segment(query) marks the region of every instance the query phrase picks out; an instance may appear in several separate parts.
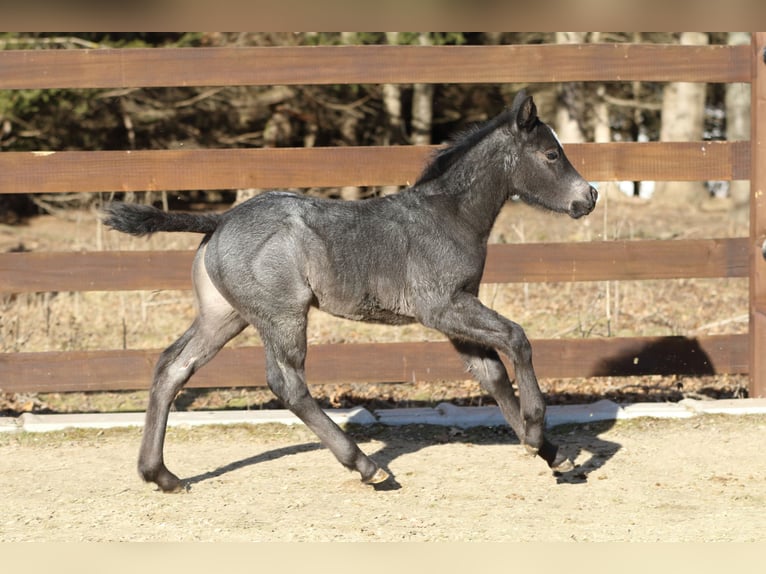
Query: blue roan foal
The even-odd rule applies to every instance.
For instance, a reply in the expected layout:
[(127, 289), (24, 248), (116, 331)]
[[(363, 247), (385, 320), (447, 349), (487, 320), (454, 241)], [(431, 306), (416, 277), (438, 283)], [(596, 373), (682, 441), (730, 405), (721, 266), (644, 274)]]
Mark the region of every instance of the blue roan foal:
[[(554, 471), (568, 471), (573, 465), (544, 435), (545, 404), (532, 366), (531, 347), (522, 327), (483, 305), (477, 297), (490, 231), (502, 206), (513, 196), (546, 209), (579, 218), (593, 211), (598, 193), (573, 169), (553, 131), (538, 119), (533, 99), (518, 93), (510, 109), (439, 150), (414, 185), (395, 195), (359, 201), (322, 199), (284, 192), (266, 192), (221, 214), (166, 213), (152, 207), (114, 203), (105, 207), (105, 224), (117, 230), (139, 236), (161, 231), (184, 231), (205, 234), (193, 263), (193, 288), (199, 313), (187, 331), (161, 354), (154, 373), (138, 465), (140, 475), (166, 491), (178, 491), (183, 483), (164, 465), (163, 452), (166, 424), (171, 401), (191, 376), (249, 324), (254, 325), (264, 341), (268, 386), (320, 439), (346, 468), (358, 471), (365, 483), (381, 483), (389, 477), (323, 412), (308, 391), (305, 375), (307, 313), (312, 306), (344, 318), (390, 324), (421, 323), (448, 336), (471, 372), (498, 403), (510, 426), (527, 449), (543, 458)], [(519, 391), (517, 399), (497, 351), (511, 359)]]

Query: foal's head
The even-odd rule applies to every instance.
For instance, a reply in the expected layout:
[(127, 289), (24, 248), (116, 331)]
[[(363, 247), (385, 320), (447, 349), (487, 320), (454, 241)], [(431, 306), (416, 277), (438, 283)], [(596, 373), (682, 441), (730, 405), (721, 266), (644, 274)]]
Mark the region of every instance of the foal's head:
[(491, 136), (500, 139), (500, 144), (503, 149), (503, 164), (509, 186), (509, 196), (518, 196), (525, 202), (578, 218), (588, 214), (594, 209), (598, 196), (597, 192), (577, 171), (568, 160), (554, 131), (539, 119), (533, 99), (522, 91), (515, 98), (512, 107), (506, 112), (508, 118)]
[(482, 180), (485, 185), (501, 194), (504, 201), (516, 196), (528, 203), (579, 218), (594, 210), (598, 195), (595, 189), (581, 177), (566, 157), (560, 142), (551, 128), (539, 120), (533, 98), (520, 91), (511, 107), (493, 119), (463, 135), (437, 152), (414, 185), (418, 186), (439, 180), (441, 188), (463, 189), (461, 183)]

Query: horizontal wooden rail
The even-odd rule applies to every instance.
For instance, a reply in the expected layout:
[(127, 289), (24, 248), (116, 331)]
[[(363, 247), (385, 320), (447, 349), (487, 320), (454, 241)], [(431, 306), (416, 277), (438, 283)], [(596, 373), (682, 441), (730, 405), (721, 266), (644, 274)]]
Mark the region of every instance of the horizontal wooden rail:
[(750, 46), (696, 46), (629, 44), (541, 45), (459, 46), (375, 46), (257, 47), (48, 50), (8, 50), (0, 52), (0, 89), (95, 88), (190, 86), (349, 84), (405, 83), (487, 83), (597, 81), (628, 81), (749, 82), (751, 77)]
[[(666, 374), (708, 375), (723, 373), (748, 373), (748, 335), (709, 336), (697, 338), (675, 337), (563, 339), (532, 340), (536, 370), (540, 378), (556, 378)], [(82, 351), (0, 354), (0, 392), (51, 392), (129, 390), (148, 388), (154, 364), (160, 351)], [(312, 384), (354, 382), (373, 383), (448, 380), (463, 380), (469, 378), (457, 354), (448, 342), (425, 342), (421, 343), (386, 343), (317, 345), (310, 347), (307, 360), (307, 380)], [(190, 380), (189, 387), (252, 387), (265, 385), (265, 361), (262, 347), (225, 349)]]
[[(554, 378), (645, 375), (659, 374), (702, 375), (748, 372), (748, 335), (715, 335), (697, 338), (675, 337), (651, 337), (594, 339), (541, 339), (532, 342), (536, 370), (540, 378)], [(0, 353), (0, 392), (51, 392), (147, 389), (159, 351), (68, 351), (47, 353)], [(470, 379), (451, 344), (444, 342), (423, 343), (380, 343), (317, 345), (309, 347), (305, 376), (310, 383), (366, 382), (371, 383)], [(202, 368), (189, 382), (189, 387), (252, 387), (266, 385), (263, 347), (223, 349), (210, 364)]]
[[(748, 273), (748, 238), (675, 240), (657, 240), (524, 244), (490, 244), (483, 282), (490, 283), (594, 281), (732, 277), (746, 277)], [(93, 291), (176, 289), (191, 289), (190, 274), (193, 251), (124, 251), (120, 252), (72, 252), (0, 253), (0, 292)]]
[[(249, 188), (290, 188), (386, 185), (403, 185), (415, 181), (436, 146), (371, 146), (361, 147), (109, 151), (7, 152), (0, 154), (0, 193), (118, 192), (125, 191), (238, 189)], [(750, 178), (750, 141), (731, 142), (670, 142), (590, 144), (565, 144), (567, 155), (583, 176), (592, 181), (638, 180), (673, 181), (739, 180)]]
[(483, 281), (487, 283), (592, 281), (738, 277), (748, 277), (748, 238), (725, 239), (605, 241), (566, 243), (518, 244), (500, 244), (490, 245)]

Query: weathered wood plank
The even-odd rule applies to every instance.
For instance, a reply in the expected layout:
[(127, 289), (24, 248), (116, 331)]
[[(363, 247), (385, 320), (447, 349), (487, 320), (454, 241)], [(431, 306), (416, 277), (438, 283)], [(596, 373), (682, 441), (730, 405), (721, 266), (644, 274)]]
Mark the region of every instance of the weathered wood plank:
[(333, 187), (341, 185), (368, 185), (397, 184), (412, 180), (420, 173), (432, 148), (411, 146), (371, 147), (348, 147), (239, 149), (156, 150), (131, 151), (7, 152), (0, 155), (0, 193), (36, 193), (161, 190), (320, 187)]
[(191, 268), (194, 250), (180, 251), (29, 252), (0, 254), (0, 292), (13, 293), (28, 292), (79, 291), (119, 291), (169, 289), (191, 289)]
[[(11, 152), (0, 153), (0, 193), (120, 192), (164, 190), (168, 191), (255, 188), (292, 188), (389, 185), (403, 185), (416, 180), (436, 146), (381, 146), (355, 147), (109, 151)], [(566, 144), (567, 155), (584, 177), (592, 181), (642, 180), (663, 181), (694, 181), (748, 179), (750, 174), (750, 141), (732, 142), (670, 142), (590, 144)]]
[[(672, 337), (532, 340), (537, 373), (541, 379), (602, 376), (665, 374), (697, 374), (748, 373), (748, 338), (745, 334), (712, 336), (696, 338)], [(72, 351), (68, 352), (0, 354), (0, 389), (4, 392), (53, 392), (147, 389), (159, 351)], [(445, 342), (345, 344), (310, 346), (307, 362), (307, 378), (310, 383), (369, 383), (450, 380), (463, 380), (469, 378), (452, 346)], [(265, 385), (265, 363), (262, 347), (225, 349), (191, 379), (189, 387), (252, 387)]]
[(593, 81), (631, 81), (750, 82), (750, 53), (746, 46), (692, 46), (637, 44), (587, 44), (572, 45), (432, 46), (382, 46), (250, 47), (65, 50), (9, 50), (0, 52), (0, 89), (93, 88), (192, 86), (272, 85), (412, 83), (485, 83)]
[(540, 378), (559, 378), (609, 376), (680, 375), (744, 374), (748, 372), (747, 334), (717, 335), (694, 338), (680, 336), (620, 338), (558, 339), (532, 341), (535, 365)]
[(727, 239), (614, 241), (546, 244), (490, 244), (483, 281), (487, 283), (629, 280), (732, 277), (746, 277), (748, 273), (748, 247), (746, 238)]
[(750, 178), (750, 141), (706, 141), (702, 142), (673, 142), (565, 144), (566, 154), (583, 176), (592, 181), (640, 181), (696, 181), (719, 180), (742, 180)]
[[(748, 273), (748, 238), (722, 239), (521, 244), (491, 244), (483, 279), (484, 283), (549, 282), (736, 277), (745, 277)], [(72, 252), (0, 253), (0, 292), (91, 291), (115, 291), (169, 289), (191, 289), (190, 273), (193, 251), (125, 251), (121, 252)]]

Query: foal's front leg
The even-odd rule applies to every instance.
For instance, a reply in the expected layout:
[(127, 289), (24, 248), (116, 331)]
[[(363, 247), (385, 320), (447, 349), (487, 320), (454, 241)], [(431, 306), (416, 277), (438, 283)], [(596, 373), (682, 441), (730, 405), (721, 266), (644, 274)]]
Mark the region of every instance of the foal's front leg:
[[(524, 433), (519, 402), (513, 391), (512, 385), (506, 369), (496, 351), (492, 349), (485, 349), (477, 345), (454, 339), (452, 342), (470, 373), (478, 380), (483, 388), (492, 395), (515, 434), (522, 440)], [(549, 467), (558, 472), (565, 472), (572, 469), (573, 465), (564, 453), (554, 444), (544, 438), (542, 446), (536, 453), (548, 463)]]
[[(445, 298), (441, 304), (431, 304), (420, 318), (424, 325), (435, 328), (448, 336), (451, 340), (472, 343), (486, 349), (497, 349), (510, 358), (513, 364), (519, 391), (519, 419), (515, 417), (515, 398), (512, 402), (508, 390), (500, 393), (508, 403), (509, 423), (516, 425), (516, 430), (520, 440), (530, 452), (537, 454), (546, 444), (544, 432), (545, 403), (532, 364), (532, 353), (531, 346), (521, 326), (509, 320), (483, 305), (474, 294), (463, 292)], [(498, 368), (495, 362), (491, 361), (493, 368)]]

